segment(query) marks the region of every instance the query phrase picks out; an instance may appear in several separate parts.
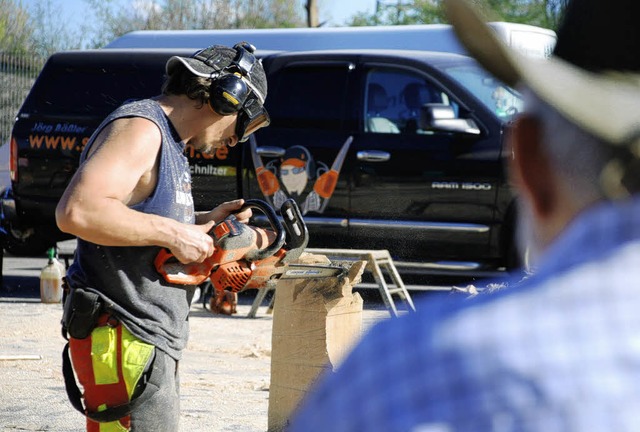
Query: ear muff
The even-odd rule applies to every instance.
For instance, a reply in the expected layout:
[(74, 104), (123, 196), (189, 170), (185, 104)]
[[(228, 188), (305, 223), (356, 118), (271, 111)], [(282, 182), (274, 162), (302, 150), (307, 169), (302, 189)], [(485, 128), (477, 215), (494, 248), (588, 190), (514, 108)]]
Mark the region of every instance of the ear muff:
[(214, 111), (222, 116), (232, 115), (240, 111), (244, 105), (252, 90), (242, 76), (249, 77), (257, 60), (254, 55), (255, 47), (245, 42), (234, 45), (237, 55), (232, 64), (224, 70), (219, 78), (213, 80), (211, 85), (209, 103)]
[(247, 99), (251, 91), (240, 74), (235, 73), (222, 76), (222, 77), (213, 81), (210, 91), (209, 103), (214, 111), (220, 115), (226, 116), (235, 114), (242, 108)]

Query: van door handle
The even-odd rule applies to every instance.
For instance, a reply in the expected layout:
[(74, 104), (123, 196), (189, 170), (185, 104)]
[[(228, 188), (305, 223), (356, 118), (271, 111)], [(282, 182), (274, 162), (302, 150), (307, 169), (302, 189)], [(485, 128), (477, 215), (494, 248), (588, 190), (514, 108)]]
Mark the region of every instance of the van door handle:
[(285, 149), (280, 147), (272, 146), (262, 146), (256, 148), (256, 152), (259, 156), (264, 157), (269, 157), (274, 158), (279, 157), (283, 157), (285, 153)]
[(389, 160), (391, 156), (389, 152), (380, 151), (376, 150), (366, 150), (362, 151), (357, 151), (357, 159), (361, 161), (372, 162), (385, 162)]

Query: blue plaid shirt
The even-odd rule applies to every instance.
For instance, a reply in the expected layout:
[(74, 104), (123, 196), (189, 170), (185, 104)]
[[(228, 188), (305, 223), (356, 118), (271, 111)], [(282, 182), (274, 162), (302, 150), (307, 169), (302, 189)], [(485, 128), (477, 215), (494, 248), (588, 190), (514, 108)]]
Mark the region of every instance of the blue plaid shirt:
[(613, 432), (640, 431), (640, 199), (621, 203), (599, 205), (582, 214), (549, 249), (535, 276), (508, 288), (469, 299), (461, 299), (450, 295), (436, 301), (430, 298), (419, 304), (417, 313), (379, 323), (364, 337), (336, 372), (326, 375), (303, 403), (289, 430), (304, 432), (376, 431), (431, 432), (468, 431)]

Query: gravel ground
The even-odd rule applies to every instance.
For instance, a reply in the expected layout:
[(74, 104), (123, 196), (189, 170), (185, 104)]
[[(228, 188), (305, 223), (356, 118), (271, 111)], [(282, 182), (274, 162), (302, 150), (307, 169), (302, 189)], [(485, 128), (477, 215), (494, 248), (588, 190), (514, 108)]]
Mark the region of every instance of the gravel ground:
[[(272, 315), (266, 314), (266, 306), (261, 307), (256, 319), (246, 318), (253, 297), (241, 297), (237, 315), (230, 317), (213, 315), (194, 302), (190, 316), (191, 328), (190, 341), (180, 364), (181, 382), (181, 431), (267, 431), (267, 423), (270, 371)], [(3, 330), (0, 334), (0, 356), (7, 357), (16, 356), (14, 360), (0, 360), (0, 431), (84, 431), (84, 418), (72, 408), (67, 399), (61, 369), (61, 351), (64, 345), (59, 326), (62, 310), (60, 304), (44, 304), (35, 298), (3, 297), (0, 290), (0, 314)], [(364, 304), (363, 329), (379, 320), (388, 318), (390, 314), (378, 304)]]

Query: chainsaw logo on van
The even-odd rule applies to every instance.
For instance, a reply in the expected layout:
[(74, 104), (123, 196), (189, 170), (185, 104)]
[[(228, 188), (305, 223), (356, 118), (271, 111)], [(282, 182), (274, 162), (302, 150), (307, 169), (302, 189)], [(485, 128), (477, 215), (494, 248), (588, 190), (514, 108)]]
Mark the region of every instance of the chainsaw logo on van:
[[(350, 136), (343, 144), (330, 169), (325, 163), (315, 161), (309, 151), (304, 146), (293, 146), (287, 149), (283, 156), (277, 160), (273, 160), (264, 165), (258, 151), (255, 137), (251, 134), (250, 138), (251, 154), (253, 159), (257, 181), (264, 196), (274, 208), (280, 208), (288, 198), (293, 198), (300, 206), (303, 215), (310, 211), (323, 213), (335, 190), (343, 163), (353, 138)], [(303, 200), (302, 197), (308, 186), (309, 180), (315, 180), (311, 190)]]

